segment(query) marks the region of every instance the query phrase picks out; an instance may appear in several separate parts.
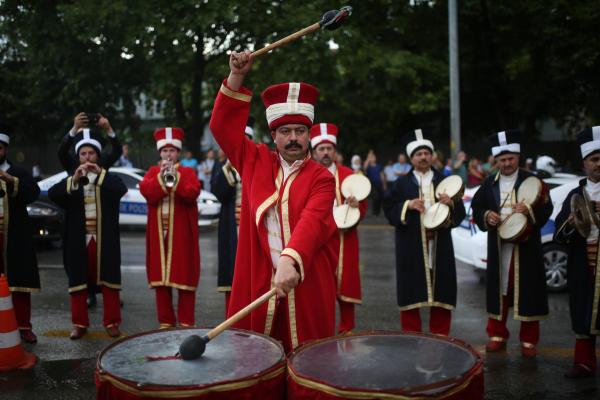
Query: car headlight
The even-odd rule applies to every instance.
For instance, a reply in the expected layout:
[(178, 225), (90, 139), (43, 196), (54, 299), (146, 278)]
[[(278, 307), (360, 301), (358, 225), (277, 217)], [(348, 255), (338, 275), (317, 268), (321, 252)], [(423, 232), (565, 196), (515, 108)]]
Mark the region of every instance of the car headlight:
[(49, 207), (45, 207), (36, 205), (29, 205), (31, 206), (27, 206), (27, 211), (30, 217), (31, 216), (49, 216), (49, 217), (58, 215), (58, 212), (54, 209)]

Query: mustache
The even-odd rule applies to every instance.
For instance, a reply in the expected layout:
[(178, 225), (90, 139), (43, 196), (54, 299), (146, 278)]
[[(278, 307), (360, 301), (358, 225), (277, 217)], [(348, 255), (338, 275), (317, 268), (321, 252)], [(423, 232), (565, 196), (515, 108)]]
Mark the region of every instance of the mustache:
[(302, 149), (302, 146), (296, 141), (290, 141), (285, 147), (286, 151), (288, 149), (295, 148)]

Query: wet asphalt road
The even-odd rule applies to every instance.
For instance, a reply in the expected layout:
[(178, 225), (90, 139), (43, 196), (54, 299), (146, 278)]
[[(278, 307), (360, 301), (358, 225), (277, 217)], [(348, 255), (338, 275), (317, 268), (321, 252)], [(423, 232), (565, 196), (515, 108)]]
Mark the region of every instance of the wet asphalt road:
[[(599, 399), (600, 394), (597, 390), (600, 378), (592, 378), (576, 381), (564, 379), (563, 374), (571, 363), (574, 338), (570, 329), (567, 298), (565, 294), (550, 294), (550, 317), (541, 324), (541, 340), (537, 359), (529, 360), (521, 358), (518, 340), (518, 324), (511, 320), (509, 326), (512, 336), (506, 353), (485, 356), (485, 289), (478, 276), (469, 265), (458, 264), (458, 306), (453, 315), (451, 335), (469, 343), (484, 354), (486, 399)], [(95, 389), (93, 376), (96, 354), (112, 342), (102, 327), (102, 301), (99, 295), (98, 307), (90, 311), (91, 333), (79, 341), (69, 341), (70, 316), (66, 277), (62, 268), (61, 249), (41, 245), (38, 253), (43, 291), (33, 297), (33, 325), (38, 337), (38, 344), (25, 346), (39, 357), (39, 362), (33, 370), (0, 374), (0, 399), (95, 399)], [(363, 305), (356, 310), (357, 330), (399, 330), (399, 315), (395, 295), (394, 239), (392, 230), (382, 218), (369, 217), (360, 227), (361, 263), (363, 286)], [(153, 294), (147, 287), (145, 272), (145, 237), (143, 232), (128, 231), (122, 234), (123, 291), (122, 330), (126, 335), (157, 328)], [(197, 324), (202, 327), (214, 327), (223, 320), (224, 310), (222, 294), (216, 293), (216, 228), (201, 229), (200, 241), (202, 268), (200, 287), (197, 293)]]

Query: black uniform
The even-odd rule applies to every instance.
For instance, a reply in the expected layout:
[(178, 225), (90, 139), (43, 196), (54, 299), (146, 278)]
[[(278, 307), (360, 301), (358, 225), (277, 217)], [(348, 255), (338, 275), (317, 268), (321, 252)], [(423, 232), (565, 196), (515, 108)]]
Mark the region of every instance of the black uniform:
[(223, 170), (224, 163), (217, 162), (213, 169), (213, 173), (211, 179), (211, 188), (212, 192), (217, 198), (221, 204), (221, 208), (219, 216), (218, 235), (218, 291), (223, 292), (230, 292), (233, 279), (238, 237), (236, 217), (236, 198), (238, 189), (237, 186), (241, 184), (236, 178), (232, 168), (228, 171)]
[(569, 193), (563, 203), (562, 208), (555, 221), (558, 228), (555, 233), (555, 241), (568, 245), (568, 280), (570, 311), (572, 328), (577, 335), (600, 335), (599, 303), (600, 299), (600, 277), (598, 265), (598, 256), (600, 252), (596, 253), (596, 264), (594, 270), (588, 266), (587, 238), (583, 237), (574, 229), (566, 223), (571, 213), (571, 199), (573, 195), (577, 194), (583, 197), (587, 179), (582, 179), (577, 187)]
[[(519, 256), (514, 260), (514, 313), (515, 319), (523, 321), (532, 321), (539, 320), (548, 314), (548, 302), (544, 264), (542, 255), (541, 228), (545, 225), (553, 210), (553, 206), (548, 195), (545, 203), (536, 205), (533, 209), (532, 232), (524, 242), (515, 244), (514, 254)], [(488, 227), (485, 219), (488, 211), (494, 211), (500, 214), (500, 173), (487, 177), (473, 198), (471, 205), (475, 222), (482, 231), (487, 231), (487, 269), (486, 273), (487, 297), (487, 311), (491, 318), (501, 319), (503, 289), (501, 276), (500, 255), (500, 241), (497, 229)], [(520, 169), (513, 190), (513, 198), (524, 180), (534, 174)]]
[[(119, 211), (120, 199), (128, 190), (119, 177), (106, 172), (103, 168), (96, 181), (96, 203), (97, 221), (96, 232), (98, 251), (98, 279), (96, 283), (99, 286), (103, 285), (115, 289), (120, 289), (121, 283), (120, 266), (121, 262), (119, 220)], [(64, 264), (69, 280), (69, 293), (87, 288), (87, 276), (86, 221), (83, 188), (81, 184), (75, 192), (71, 190), (71, 176), (60, 181), (49, 189), (49, 198), (65, 210), (65, 225), (63, 254)]]
[(6, 172), (19, 180), (14, 184), (7, 184), (6, 193), (0, 200), (4, 202), (4, 235), (3, 252), (4, 258), (3, 263), (6, 267), (6, 273), (11, 291), (28, 292), (40, 291), (40, 283), (37, 260), (33, 240), (32, 226), (27, 211), (27, 205), (38, 198), (40, 190), (32, 176), (27, 170), (9, 163), (10, 167)]
[[(457, 294), (455, 258), (451, 236), (451, 228), (459, 225), (466, 215), (462, 199), (457, 199), (454, 204), (451, 216), (451, 226), (434, 231), (433, 236), (435, 253), (433, 266), (429, 274), (429, 262), (426, 237), (427, 233), (422, 221), (423, 215), (417, 211), (408, 209), (408, 201), (419, 197), (419, 184), (412, 170), (407, 175), (399, 177), (392, 185), (391, 189), (384, 202), (384, 210), (390, 224), (396, 227), (396, 239), (397, 301), (401, 311), (422, 307), (439, 307), (451, 310), (455, 307)], [(431, 195), (444, 176), (436, 170), (432, 168), (433, 174)]]

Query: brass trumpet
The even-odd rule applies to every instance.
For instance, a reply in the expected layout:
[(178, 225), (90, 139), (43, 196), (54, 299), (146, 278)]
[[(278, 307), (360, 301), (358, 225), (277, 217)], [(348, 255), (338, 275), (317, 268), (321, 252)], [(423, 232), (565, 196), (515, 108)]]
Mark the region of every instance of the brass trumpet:
[(172, 188), (176, 185), (177, 181), (177, 172), (175, 167), (172, 161), (168, 160), (169, 164), (167, 168), (163, 171), (163, 179), (165, 183), (165, 187)]

